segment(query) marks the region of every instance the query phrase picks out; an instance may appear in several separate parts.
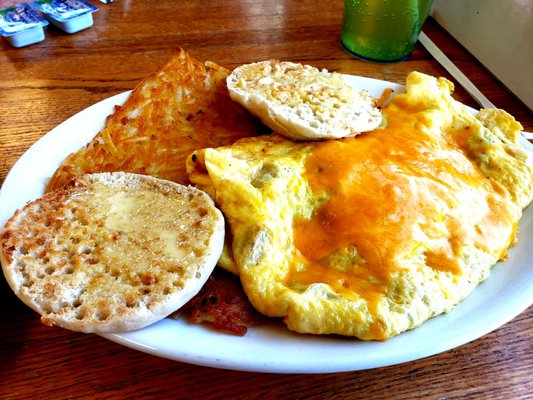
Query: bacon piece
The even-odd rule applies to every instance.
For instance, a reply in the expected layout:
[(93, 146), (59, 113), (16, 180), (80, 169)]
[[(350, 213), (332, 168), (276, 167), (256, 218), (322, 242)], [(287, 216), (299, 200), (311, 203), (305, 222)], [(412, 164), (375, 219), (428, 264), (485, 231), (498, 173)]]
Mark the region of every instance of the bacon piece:
[(199, 293), (184, 306), (180, 309), (179, 313), (186, 316), (192, 323), (200, 324), (205, 323), (220, 331), (231, 334), (241, 336), (246, 334), (248, 327), (261, 324), (265, 322), (267, 318), (255, 310), (248, 300), (237, 277), (217, 267)]

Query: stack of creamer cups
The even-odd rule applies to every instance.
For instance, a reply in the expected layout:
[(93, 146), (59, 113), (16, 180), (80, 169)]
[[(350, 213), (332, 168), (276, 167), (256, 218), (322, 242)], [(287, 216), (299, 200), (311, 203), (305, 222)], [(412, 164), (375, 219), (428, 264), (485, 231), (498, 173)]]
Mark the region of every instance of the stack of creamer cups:
[(26, 3), (22, 3), (0, 9), (0, 35), (4, 37), (15, 47), (23, 47), (43, 41), (45, 38), (44, 28), (49, 22), (65, 32), (71, 34), (88, 28), (93, 25), (93, 19), (92, 15), (98, 8), (82, 0), (36, 0), (30, 4)]

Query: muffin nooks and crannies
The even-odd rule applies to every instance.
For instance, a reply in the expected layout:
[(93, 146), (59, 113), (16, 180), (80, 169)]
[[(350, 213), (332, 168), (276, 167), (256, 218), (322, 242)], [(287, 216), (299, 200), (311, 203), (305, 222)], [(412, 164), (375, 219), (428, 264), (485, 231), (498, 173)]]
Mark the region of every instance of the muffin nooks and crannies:
[(209, 277), (221, 253), (224, 239), (224, 218), (207, 194), (197, 189), (143, 175), (117, 172), (84, 175), (34, 201), (28, 203), (7, 222), (1, 235), (1, 260), (4, 273), (13, 291), (26, 304), (41, 314), (43, 323), (83, 332), (114, 332), (140, 329), (165, 317), (179, 308), (197, 293)]
[(240, 66), (233, 71), (227, 79), (227, 83), (231, 98), (246, 108), (277, 133), (295, 140), (308, 140), (331, 139), (354, 136), (362, 132), (373, 130), (379, 126), (382, 119), (380, 110), (375, 105), (375, 99), (363, 90), (359, 90), (345, 80), (342, 74), (320, 70), (311, 66), (288, 62), (270, 60)]

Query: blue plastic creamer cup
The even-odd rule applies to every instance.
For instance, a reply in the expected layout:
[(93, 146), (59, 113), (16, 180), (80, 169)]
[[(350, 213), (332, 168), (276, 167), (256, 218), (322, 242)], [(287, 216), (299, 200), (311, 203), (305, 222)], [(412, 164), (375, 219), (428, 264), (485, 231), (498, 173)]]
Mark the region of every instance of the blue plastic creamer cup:
[(4, 37), (15, 47), (23, 47), (43, 41), (45, 37), (43, 27), (49, 24), (46, 20), (26, 3), (22, 3), (16, 5), (0, 9), (0, 35)]
[(82, 0), (39, 0), (32, 2), (32, 6), (39, 10), (49, 22), (68, 33), (74, 33), (90, 27), (93, 25), (93, 20), (92, 13), (99, 9), (98, 8)]

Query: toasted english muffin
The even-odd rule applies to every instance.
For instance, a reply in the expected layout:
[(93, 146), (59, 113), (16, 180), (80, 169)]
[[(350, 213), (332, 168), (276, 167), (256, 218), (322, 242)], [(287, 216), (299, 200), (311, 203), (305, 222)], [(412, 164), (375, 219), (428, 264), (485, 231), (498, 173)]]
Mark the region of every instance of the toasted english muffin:
[(9, 219), (0, 235), (2, 268), (9, 285), (21, 300), (40, 314), (43, 323), (77, 331), (97, 333), (127, 331), (142, 328), (165, 317), (179, 308), (195, 295), (207, 280), (221, 254), (224, 238), (224, 219), (208, 195), (197, 189), (139, 174), (116, 172), (91, 174), (75, 178), (66, 185), (26, 205)]
[(359, 90), (345, 80), (342, 74), (320, 70), (314, 67), (295, 63), (271, 60), (243, 65), (235, 69), (227, 78), (227, 85), (232, 99), (246, 108), (274, 131), (289, 138), (297, 140), (307, 140), (330, 139), (352, 136), (375, 129), (381, 122), (381, 112), (375, 105), (375, 100), (365, 91)]

